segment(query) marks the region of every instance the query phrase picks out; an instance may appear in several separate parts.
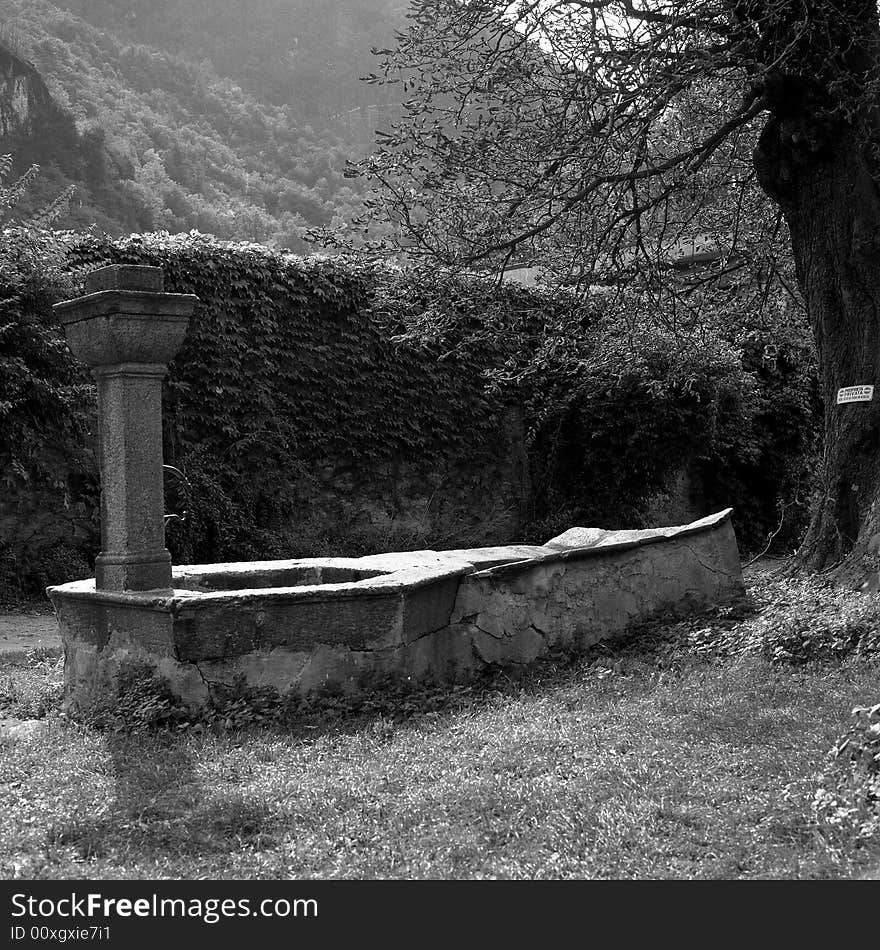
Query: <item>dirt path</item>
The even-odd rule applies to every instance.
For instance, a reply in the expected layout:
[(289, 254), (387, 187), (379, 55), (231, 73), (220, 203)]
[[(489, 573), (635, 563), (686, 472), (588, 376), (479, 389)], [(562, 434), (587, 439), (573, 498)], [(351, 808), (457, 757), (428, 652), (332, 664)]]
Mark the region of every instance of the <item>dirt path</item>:
[(29, 611), (5, 612), (0, 611), (0, 654), (33, 650), (38, 648), (49, 649), (61, 649), (60, 635), (55, 617), (51, 611), (41, 610), (31, 610)]

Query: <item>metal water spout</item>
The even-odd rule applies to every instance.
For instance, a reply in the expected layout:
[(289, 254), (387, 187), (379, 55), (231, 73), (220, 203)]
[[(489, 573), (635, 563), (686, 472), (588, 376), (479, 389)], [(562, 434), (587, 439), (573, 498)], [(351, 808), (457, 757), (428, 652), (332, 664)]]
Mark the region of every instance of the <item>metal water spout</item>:
[(181, 485), (186, 507), (181, 514), (175, 513), (167, 513), (163, 516), (166, 528), (169, 522), (174, 521), (181, 523), (185, 523), (188, 518), (193, 496), (192, 486), (189, 480), (183, 472), (177, 467), (167, 464), (162, 464), (163, 472), (173, 474), (179, 481)]

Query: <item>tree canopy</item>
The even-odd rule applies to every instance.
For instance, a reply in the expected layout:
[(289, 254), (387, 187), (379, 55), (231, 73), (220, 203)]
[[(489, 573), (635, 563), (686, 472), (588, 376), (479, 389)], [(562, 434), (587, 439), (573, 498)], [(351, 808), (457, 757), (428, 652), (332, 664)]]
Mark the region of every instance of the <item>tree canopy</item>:
[(401, 83), (408, 97), (405, 117), (382, 136), (377, 152), (362, 167), (377, 187), (369, 205), (373, 217), (391, 216), (407, 252), (448, 263), (496, 269), (522, 260), (549, 266), (558, 276), (580, 284), (627, 276), (634, 268), (654, 281), (677, 248), (707, 233), (793, 290), (779, 261), (790, 258), (817, 344), (825, 405), (825, 452), (817, 479), (816, 513), (802, 550), (809, 564), (822, 567), (864, 555), (880, 525), (880, 415), (875, 402), (846, 413), (835, 405), (838, 387), (877, 381), (880, 346), (880, 128), (878, 121), (880, 30), (876, 0), (512, 0), (415, 0), (408, 29), (385, 57), (374, 81)]
[[(565, 255), (571, 271), (590, 278), (641, 256), (647, 264), (678, 243), (705, 229), (723, 235), (727, 245), (752, 242), (757, 225), (779, 230), (757, 188), (753, 158), (762, 114), (778, 117), (793, 161), (822, 148), (821, 134), (839, 121), (861, 121), (876, 90), (877, 59), (857, 56), (858, 39), (876, 45), (876, 19), (866, 15), (866, 3), (736, 2), (732, 0), (668, 0), (652, 3), (570, 0), (519, 0), (510, 4), (484, 0), (445, 0), (414, 3), (410, 28), (387, 54), (375, 82), (401, 83), (408, 97), (406, 118), (382, 136), (379, 149), (363, 167), (381, 187), (373, 206), (397, 220), (409, 250), (456, 263)], [(807, 127), (797, 116), (808, 106), (813, 121)]]

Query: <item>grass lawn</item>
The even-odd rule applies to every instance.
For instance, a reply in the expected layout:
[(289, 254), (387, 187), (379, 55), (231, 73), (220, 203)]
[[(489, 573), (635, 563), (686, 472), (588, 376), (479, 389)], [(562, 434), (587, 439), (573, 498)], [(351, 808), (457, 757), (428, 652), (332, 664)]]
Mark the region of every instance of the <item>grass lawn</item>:
[[(61, 656), (44, 653), (4, 657), (0, 666), (0, 716), (44, 720), (32, 735), (0, 739), (0, 876), (31, 878), (737, 878), (873, 878), (880, 863), (876, 769), (828, 754), (849, 727), (851, 709), (880, 702), (880, 661), (857, 645), (880, 626), (880, 600), (824, 591), (812, 582), (757, 580), (751, 606), (716, 611), (686, 623), (654, 624), (626, 643), (575, 659), (549, 662), (518, 678), (503, 674), (466, 688), (373, 696), (357, 709), (344, 699), (328, 699), (260, 722), (248, 716), (148, 730), (107, 729), (69, 721), (61, 715)], [(792, 641), (823, 626), (834, 634), (812, 643), (820, 662), (792, 663)], [(847, 648), (822, 651), (832, 641)]]

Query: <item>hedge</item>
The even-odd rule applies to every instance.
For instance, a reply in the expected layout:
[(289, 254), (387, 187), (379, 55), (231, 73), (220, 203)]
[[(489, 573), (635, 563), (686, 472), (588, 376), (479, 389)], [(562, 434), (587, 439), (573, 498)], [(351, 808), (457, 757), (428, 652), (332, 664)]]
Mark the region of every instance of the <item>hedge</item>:
[[(521, 525), (520, 539), (538, 541), (571, 524), (638, 525), (650, 496), (686, 465), (700, 483), (708, 506), (734, 505), (741, 546), (753, 550), (775, 526), (781, 506), (802, 506), (819, 416), (812, 352), (798, 328), (702, 329), (699, 339), (659, 329), (640, 300), (611, 290), (554, 294), (438, 271), (407, 271), (384, 264), (293, 257), (258, 245), (221, 242), (203, 235), (140, 234), (116, 242), (91, 235), (6, 232), (0, 241), (0, 475), (5, 494), (0, 513), (0, 595), (27, 591), (83, 573), (97, 546), (97, 484), (92, 440), (94, 397), (88, 376), (72, 360), (51, 314), (51, 302), (79, 293), (84, 271), (109, 262), (161, 265), (169, 291), (195, 293), (201, 298), (183, 349), (173, 364), (165, 392), (165, 459), (184, 471), (192, 486), (186, 530), (169, 529), (169, 544), (177, 561), (329, 553), (362, 553), (374, 539), (348, 536), (344, 524), (321, 536), (291, 521), (299, 485), (319, 459), (345, 457), (363, 471), (397, 458), (416, 459), (427, 466), (456, 457), (476, 466), (497, 451), (500, 420), (509, 404), (524, 406), (533, 492), (530, 524)], [(424, 536), (417, 543), (455, 542)]]

